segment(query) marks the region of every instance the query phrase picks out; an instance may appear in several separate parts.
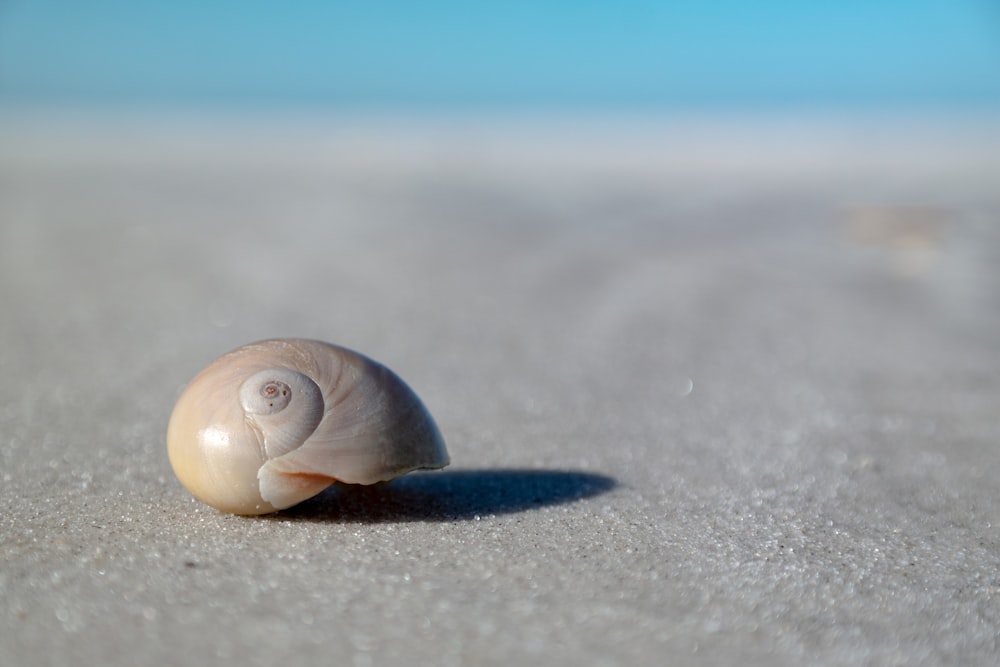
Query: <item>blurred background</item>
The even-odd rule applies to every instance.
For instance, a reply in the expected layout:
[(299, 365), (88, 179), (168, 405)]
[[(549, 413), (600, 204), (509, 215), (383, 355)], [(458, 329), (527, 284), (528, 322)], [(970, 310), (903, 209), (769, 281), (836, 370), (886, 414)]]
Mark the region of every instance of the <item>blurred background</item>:
[(601, 2), (515, 2), (487, 5), (440, 0), (421, 3), (299, 0), (287, 3), (102, 1), (84, 4), (62, 0), (5, 0), (0, 5), (0, 100), (5, 106), (178, 108), (372, 110), (642, 109), (646, 110), (793, 107), (884, 108), (996, 106), (1000, 101), (1000, 6), (992, 0), (850, 0), (834, 3), (723, 0), (708, 4), (669, 1)]
[[(56, 348), (85, 333), (99, 350), (113, 321), (139, 344), (140, 332), (218, 350), (277, 333), (334, 339), (417, 366), (449, 391), (441, 355), (451, 357), (455, 376), (468, 356), (457, 343), (476, 343), (499, 359), (514, 349), (524, 359), (590, 360), (585, 374), (601, 375), (600, 366), (669, 369), (671, 396), (694, 374), (658, 346), (687, 308), (688, 334), (723, 325), (741, 288), (765, 296), (744, 323), (769, 332), (768, 312), (791, 312), (800, 293), (762, 286), (811, 274), (818, 285), (841, 286), (845, 302), (863, 308), (879, 292), (865, 282), (864, 260), (915, 290), (905, 301), (888, 282), (882, 298), (918, 309), (929, 298), (980, 339), (993, 334), (979, 318), (996, 304), (987, 268), (995, 260), (993, 204), (1000, 156), (1000, 5), (993, 0), (847, 0), (843, 2), (509, 2), (497, 6), (456, 2), (200, 2), (1, 0), (0, 10), (0, 224), (4, 299), (29, 314), (8, 319), (9, 334), (42, 354), (46, 335)], [(649, 340), (626, 363), (605, 348), (622, 330)], [(718, 298), (688, 300), (700, 279), (724, 293)], [(762, 272), (731, 283), (727, 271)], [(697, 358), (699, 353), (680, 345), (672, 353)], [(164, 363), (179, 346), (164, 341)], [(698, 336), (707, 358), (719, 351)], [(550, 399), (567, 378), (554, 375)], [(748, 359), (760, 350), (741, 338)], [(603, 306), (588, 300), (606, 290)], [(663, 295), (676, 288), (678, 304)]]
[[(207, 350), (279, 333), (329, 338), (408, 359), (414, 350), (433, 348), (459, 362), (463, 353), (449, 342), (479, 342), (489, 350), (552, 355), (544, 341), (574, 340), (560, 352), (571, 366), (641, 319), (652, 350), (664, 335), (673, 307), (662, 290), (704, 278), (724, 289), (726, 271), (748, 264), (817, 272), (817, 283), (844, 285), (848, 302), (866, 303), (858, 257), (876, 260), (895, 279), (911, 281), (981, 336), (990, 333), (973, 315), (994, 302), (982, 273), (993, 258), (988, 234), (1000, 152), (1000, 6), (993, 0), (847, 0), (843, 2), (509, 2), (497, 6), (456, 2), (294, 1), (289, 3), (0, 0), (0, 252), (5, 261), (4, 298), (32, 315), (7, 320), (11, 335), (42, 352), (44, 335), (89, 333), (98, 348), (110, 322), (167, 337), (180, 336)], [(687, 301), (691, 331), (720, 325), (730, 310)], [(782, 286), (745, 318), (766, 330), (765, 311), (788, 309), (795, 294)], [(678, 270), (707, 247), (720, 255), (704, 269)], [(667, 361), (647, 350), (629, 364), (661, 368)], [(672, 368), (674, 386), (685, 387), (691, 371)], [(811, 253), (834, 261), (824, 278)], [(260, 271), (267, 263), (283, 267), (277, 277)], [(605, 307), (587, 300), (607, 289)], [(844, 239), (861, 255), (840, 254)], [(403, 319), (410, 337), (395, 336)]]

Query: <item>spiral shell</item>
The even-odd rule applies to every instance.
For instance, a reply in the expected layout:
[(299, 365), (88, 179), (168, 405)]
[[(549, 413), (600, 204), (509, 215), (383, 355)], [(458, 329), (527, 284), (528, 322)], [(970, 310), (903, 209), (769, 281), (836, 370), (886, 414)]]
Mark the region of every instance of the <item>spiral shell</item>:
[(264, 514), (287, 508), (315, 495), (336, 481), (366, 485), (386, 481), (414, 470), (443, 468), (449, 461), (443, 438), (429, 413), (414, 392), (389, 369), (356, 352), (327, 343), (298, 339), (274, 339), (243, 346), (213, 361), (188, 384), (175, 405), (167, 430), (168, 457), (177, 477), (194, 496), (217, 509), (243, 515)]

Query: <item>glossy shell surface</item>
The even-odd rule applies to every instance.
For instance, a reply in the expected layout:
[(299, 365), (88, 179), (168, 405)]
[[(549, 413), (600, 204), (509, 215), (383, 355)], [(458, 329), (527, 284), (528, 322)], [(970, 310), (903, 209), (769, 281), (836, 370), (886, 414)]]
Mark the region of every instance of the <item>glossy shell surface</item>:
[(443, 439), (431, 416), (415, 393), (388, 368), (354, 351), (328, 343), (299, 339), (272, 339), (240, 347), (212, 362), (187, 385), (176, 403), (167, 430), (168, 455), (177, 478), (195, 497), (220, 510), (245, 515), (264, 514), (287, 508), (315, 495), (336, 481), (366, 485), (388, 480), (414, 470), (443, 468), (449, 461)]

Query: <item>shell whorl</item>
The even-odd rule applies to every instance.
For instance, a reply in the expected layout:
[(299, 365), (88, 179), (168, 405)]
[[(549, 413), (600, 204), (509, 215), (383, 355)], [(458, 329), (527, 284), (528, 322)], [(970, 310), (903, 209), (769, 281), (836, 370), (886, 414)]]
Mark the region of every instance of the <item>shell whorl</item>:
[(243, 382), (239, 392), (240, 403), (250, 423), (254, 425), (262, 440), (268, 459), (277, 458), (301, 446), (315, 430), (322, 420), (324, 412), (324, 403), (322, 392), (316, 383), (305, 374), (290, 369), (277, 368), (259, 371)]

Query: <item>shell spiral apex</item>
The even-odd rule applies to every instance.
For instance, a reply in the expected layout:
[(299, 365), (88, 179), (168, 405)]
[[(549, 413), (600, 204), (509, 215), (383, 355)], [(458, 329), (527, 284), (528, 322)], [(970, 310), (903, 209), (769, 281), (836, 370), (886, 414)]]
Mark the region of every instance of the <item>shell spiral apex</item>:
[(416, 395), (393, 371), (358, 353), (326, 342), (298, 339), (272, 339), (243, 346), (218, 358), (193, 378), (177, 400), (167, 428), (168, 457), (178, 479), (198, 499), (220, 510), (245, 515), (263, 514), (285, 509), (317, 494), (336, 481), (366, 485), (385, 481), (418, 469), (438, 469), (450, 462), (443, 439), (430, 414)]

